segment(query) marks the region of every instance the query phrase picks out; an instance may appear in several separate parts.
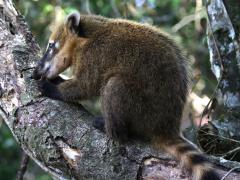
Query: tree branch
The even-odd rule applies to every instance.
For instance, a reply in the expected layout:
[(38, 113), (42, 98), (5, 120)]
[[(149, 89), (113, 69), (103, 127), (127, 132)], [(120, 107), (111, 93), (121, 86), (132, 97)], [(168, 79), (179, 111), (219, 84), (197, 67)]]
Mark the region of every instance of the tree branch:
[(23, 180), (23, 177), (27, 169), (27, 167), (29, 160), (29, 156), (23, 152), (22, 157), (20, 169), (18, 170), (16, 180)]

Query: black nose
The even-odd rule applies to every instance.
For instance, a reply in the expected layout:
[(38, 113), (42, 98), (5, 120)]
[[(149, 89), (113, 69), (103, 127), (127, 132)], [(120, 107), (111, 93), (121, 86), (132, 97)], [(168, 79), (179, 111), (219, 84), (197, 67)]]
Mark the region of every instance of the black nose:
[(39, 80), (41, 78), (41, 74), (39, 72), (38, 68), (36, 67), (33, 72), (32, 77), (34, 80)]

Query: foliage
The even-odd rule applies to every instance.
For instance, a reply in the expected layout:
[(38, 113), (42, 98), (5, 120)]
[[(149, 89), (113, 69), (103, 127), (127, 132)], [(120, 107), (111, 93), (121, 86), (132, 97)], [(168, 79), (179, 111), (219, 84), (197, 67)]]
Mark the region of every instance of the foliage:
[[(44, 51), (49, 34), (49, 27), (54, 20), (56, 21), (64, 17), (65, 14), (79, 9), (81, 13), (89, 13), (98, 14), (109, 17), (118, 17), (130, 19), (145, 23), (153, 24), (163, 29), (174, 36), (177, 41), (186, 49), (193, 68), (192, 74), (193, 84), (193, 91), (200, 97), (204, 95), (210, 96), (215, 86), (216, 82), (210, 70), (210, 66), (208, 58), (208, 50), (206, 47), (205, 33), (206, 23), (205, 12), (201, 4), (201, 0), (191, 1), (193, 0), (119, 0), (74, 0), (70, 1), (62, 0), (15, 0), (16, 7), (25, 17), (29, 25), (31, 30)], [(1, 154), (0, 159), (0, 179), (14, 179), (17, 169), (19, 165), (20, 153), (19, 149), (5, 125), (0, 126), (0, 150)], [(36, 179), (46, 179), (50, 177), (41, 175), (36, 176)], [(35, 170), (31, 170), (35, 175), (39, 173)]]
[(0, 179), (4, 179), (7, 177), (10, 179), (14, 179), (15, 175), (16, 175), (16, 171), (19, 165), (19, 161), (20, 157), (19, 154), (21, 153), (19, 148), (16, 144), (14, 139), (13, 138), (6, 125), (5, 124), (1, 126), (0, 137), (0, 154), (1, 152), (0, 161)]
[[(0, 170), (0, 179), (4, 180), (5, 179), (9, 180), (14, 179), (16, 178), (17, 170), (18, 170), (20, 166), (21, 150), (10, 132), (8, 128), (5, 124), (1, 124), (1, 118), (0, 121)], [(38, 180), (49, 180), (51, 179), (49, 175), (45, 174), (34, 162), (30, 162), (28, 166), (30, 170), (31, 171), (27, 171), (26, 175), (27, 179), (32, 179), (30, 178), (34, 175), (32, 174), (37, 175), (36, 178)]]

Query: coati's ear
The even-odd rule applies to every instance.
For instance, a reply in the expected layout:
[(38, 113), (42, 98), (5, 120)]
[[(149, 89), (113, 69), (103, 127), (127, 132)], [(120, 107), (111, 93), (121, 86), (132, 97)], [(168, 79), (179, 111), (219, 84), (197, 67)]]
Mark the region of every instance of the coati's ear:
[(80, 18), (80, 13), (78, 12), (74, 12), (70, 14), (67, 16), (66, 22), (66, 26), (74, 33), (77, 33), (79, 29), (77, 28), (79, 28)]

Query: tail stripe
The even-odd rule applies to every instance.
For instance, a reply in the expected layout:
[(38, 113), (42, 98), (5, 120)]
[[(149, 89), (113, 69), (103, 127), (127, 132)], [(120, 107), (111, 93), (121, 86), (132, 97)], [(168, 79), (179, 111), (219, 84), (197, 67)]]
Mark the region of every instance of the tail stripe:
[(177, 146), (177, 151), (181, 154), (183, 154), (193, 151), (195, 152), (196, 150), (194, 147), (185, 143), (183, 145), (183, 143)]
[(191, 160), (191, 164), (194, 165), (201, 165), (209, 162), (207, 161), (206, 157), (201, 154), (190, 154), (188, 155), (190, 160)]
[(201, 180), (220, 180), (220, 178), (216, 173), (214, 170), (210, 170), (207, 172), (203, 173), (201, 178), (203, 179)]
[[(163, 144), (159, 143), (158, 145), (160, 149), (162, 146), (165, 150), (175, 156), (181, 163), (182, 164), (193, 173), (193, 179), (196, 180), (220, 180), (220, 178), (216, 172), (215, 172), (205, 156), (193, 145), (183, 138), (179, 137), (175, 139)], [(161, 142), (161, 138), (160, 140), (155, 142)]]

